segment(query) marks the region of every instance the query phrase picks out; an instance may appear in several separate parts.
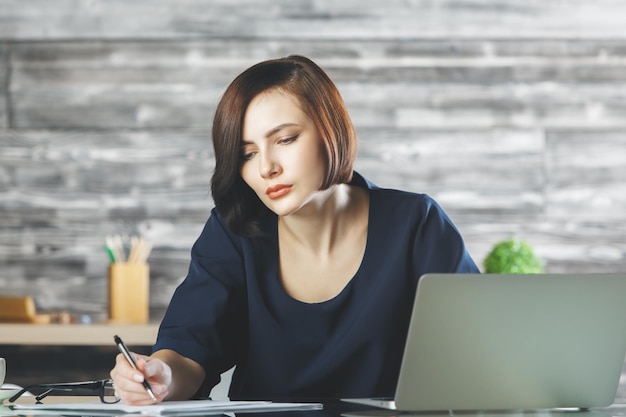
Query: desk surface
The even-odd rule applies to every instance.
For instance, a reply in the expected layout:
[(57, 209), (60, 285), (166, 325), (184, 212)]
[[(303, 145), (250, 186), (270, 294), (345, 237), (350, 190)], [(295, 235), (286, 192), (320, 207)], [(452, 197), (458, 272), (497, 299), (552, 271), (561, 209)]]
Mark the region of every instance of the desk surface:
[(80, 324), (14, 324), (0, 323), (0, 345), (45, 345), (49, 346), (56, 345), (86, 345), (90, 346), (113, 345), (113, 335), (119, 334), (128, 346), (150, 346), (154, 344), (158, 330), (158, 324), (119, 324), (113, 323), (84, 325)]
[[(402, 417), (446, 417), (450, 416), (467, 417), (617, 417), (626, 416), (626, 405), (616, 405), (608, 408), (577, 411), (579, 410), (522, 410), (500, 411), (486, 411), (442, 412), (432, 413), (426, 412), (401, 414)], [(279, 416), (284, 417), (396, 417), (401, 416), (398, 412), (348, 404), (341, 402), (324, 403), (324, 410), (283, 411), (279, 413), (273, 412), (247, 413), (238, 415), (249, 417), (275, 417)], [(49, 396), (43, 401), (50, 403), (61, 403), (82, 402), (87, 400), (94, 401), (95, 397), (70, 397), (66, 396), (60, 397)], [(7, 417), (13, 417), (12, 411), (6, 407), (0, 406), (0, 416)], [(31, 399), (23, 397), (17, 402), (26, 403), (32, 403)], [(192, 417), (194, 414), (184, 414), (188, 417)], [(80, 413), (76, 415), (88, 416), (86, 414)], [(145, 417), (145, 415), (137, 414), (137, 416)], [(50, 416), (55, 414), (45, 413)], [(37, 414), (28, 414), (34, 416)]]

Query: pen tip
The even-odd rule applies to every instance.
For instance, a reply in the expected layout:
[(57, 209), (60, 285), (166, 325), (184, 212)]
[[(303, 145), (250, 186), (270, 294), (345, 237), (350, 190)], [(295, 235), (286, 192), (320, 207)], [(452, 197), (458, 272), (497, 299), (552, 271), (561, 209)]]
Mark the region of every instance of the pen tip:
[(152, 400), (156, 401), (157, 399), (155, 395), (152, 390), (153, 389), (147, 389), (147, 391)]

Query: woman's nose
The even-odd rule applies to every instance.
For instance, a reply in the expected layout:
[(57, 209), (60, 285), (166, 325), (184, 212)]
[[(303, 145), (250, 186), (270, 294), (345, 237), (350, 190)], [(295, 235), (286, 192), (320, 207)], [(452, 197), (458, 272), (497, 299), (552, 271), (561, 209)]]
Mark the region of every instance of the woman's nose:
[(260, 173), (263, 178), (271, 178), (280, 173), (280, 166), (270, 154), (266, 153), (265, 155), (261, 157)]

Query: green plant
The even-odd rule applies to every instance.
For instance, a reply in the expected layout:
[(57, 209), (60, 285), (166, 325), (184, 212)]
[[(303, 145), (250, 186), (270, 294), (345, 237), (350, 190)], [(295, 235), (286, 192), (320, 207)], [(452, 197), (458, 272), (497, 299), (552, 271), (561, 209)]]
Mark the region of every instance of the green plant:
[(495, 244), (493, 248), (484, 260), (483, 265), (486, 273), (519, 274), (525, 274), (542, 273), (544, 272), (542, 260), (535, 254), (529, 243), (513, 238)]

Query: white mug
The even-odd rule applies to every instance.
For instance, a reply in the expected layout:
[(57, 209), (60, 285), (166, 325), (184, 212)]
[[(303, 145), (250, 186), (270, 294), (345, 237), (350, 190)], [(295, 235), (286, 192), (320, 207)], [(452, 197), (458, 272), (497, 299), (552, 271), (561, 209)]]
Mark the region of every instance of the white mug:
[(5, 379), (6, 371), (6, 362), (4, 358), (0, 358), (0, 388), (3, 384)]

